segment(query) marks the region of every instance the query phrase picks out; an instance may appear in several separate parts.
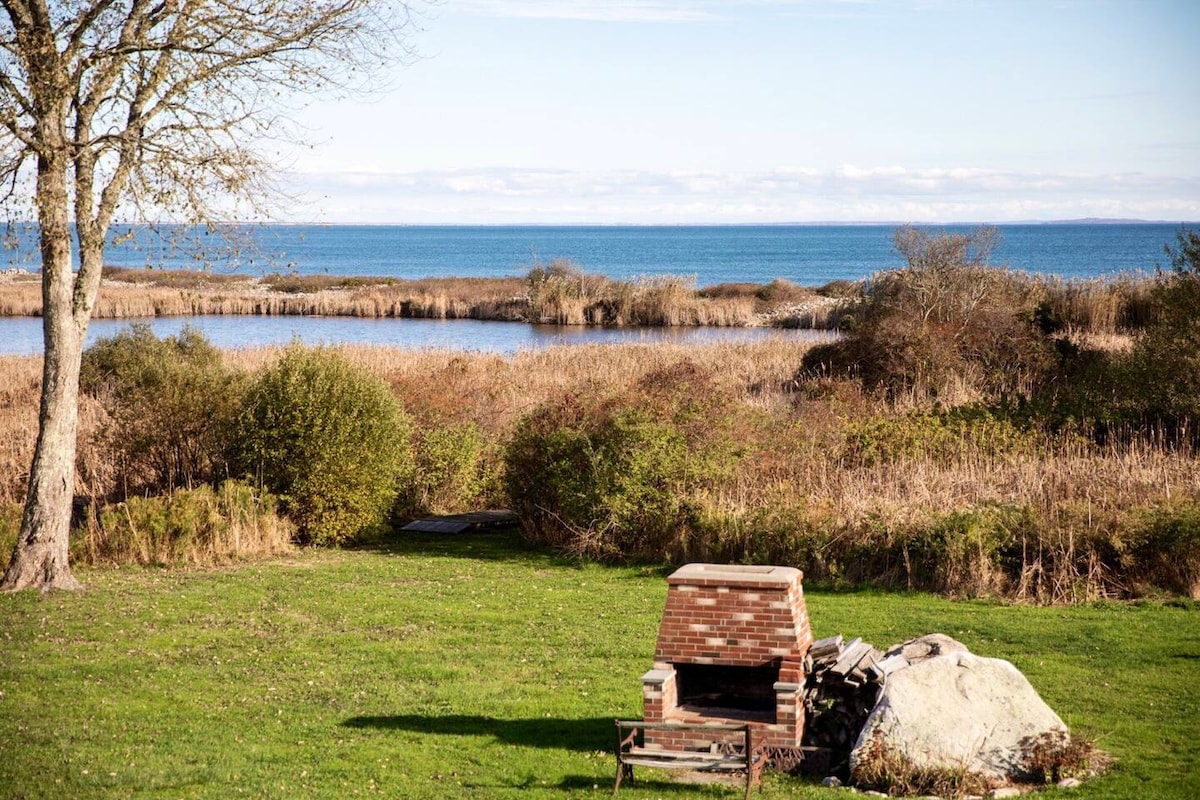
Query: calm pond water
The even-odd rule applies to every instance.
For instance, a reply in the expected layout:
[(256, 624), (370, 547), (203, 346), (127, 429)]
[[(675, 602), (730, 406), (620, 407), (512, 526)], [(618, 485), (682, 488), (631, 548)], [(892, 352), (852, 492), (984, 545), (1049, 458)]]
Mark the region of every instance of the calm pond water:
[[(829, 339), (830, 333), (764, 328), (598, 328), (468, 320), (369, 319), (334, 317), (260, 316), (202, 316), (194, 317), (170, 317), (136, 320), (96, 320), (89, 325), (88, 343), (116, 333), (134, 322), (146, 322), (159, 338), (176, 334), (189, 324), (220, 348), (244, 348), (281, 344), (297, 339), (309, 344), (334, 344), (347, 343), (414, 348), (429, 348), (509, 354), (523, 349), (534, 349), (566, 344), (599, 344), (672, 342), (688, 344), (757, 341), (779, 338), (819, 341)], [(41, 318), (0, 318), (0, 354), (32, 355), (42, 353)]]

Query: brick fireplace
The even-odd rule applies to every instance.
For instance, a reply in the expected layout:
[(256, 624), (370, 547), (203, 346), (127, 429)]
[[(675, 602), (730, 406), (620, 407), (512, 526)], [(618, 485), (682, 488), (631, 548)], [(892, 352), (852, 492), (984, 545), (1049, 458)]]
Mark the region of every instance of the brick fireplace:
[[(653, 668), (643, 676), (643, 714), (646, 722), (749, 724), (755, 728), (755, 741), (768, 748), (799, 748), (805, 723), (801, 695), (804, 679), (804, 657), (813, 641), (802, 590), (802, 572), (791, 567), (700, 564), (688, 564), (668, 577), (668, 595), (657, 641)], [(646, 730), (646, 747), (668, 749), (709, 749), (713, 744), (728, 741), (722, 732), (680, 728)]]

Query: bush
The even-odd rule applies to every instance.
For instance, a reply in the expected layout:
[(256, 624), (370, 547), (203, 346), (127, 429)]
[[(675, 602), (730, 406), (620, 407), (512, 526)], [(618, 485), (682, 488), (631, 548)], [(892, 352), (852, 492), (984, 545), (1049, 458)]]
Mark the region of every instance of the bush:
[(76, 542), (72, 556), (93, 563), (160, 565), (209, 565), (241, 557), (278, 554), (290, 550), (291, 526), (277, 515), (274, 499), (241, 482), (227, 481), (215, 490), (207, 486), (175, 492), (163, 497), (131, 497), (126, 501), (105, 507)]
[(916, 460), (955, 461), (967, 457), (978, 457), (980, 453), (1015, 452), (1033, 453), (1036, 448), (1036, 439), (1032, 434), (1017, 427), (1012, 421), (988, 409), (975, 406), (962, 406), (943, 412), (912, 412), (904, 416), (873, 416), (847, 425), (844, 436), (843, 453), (850, 464), (866, 466), (882, 463)]
[(1061, 731), (1048, 731), (1036, 737), (1025, 737), (1021, 742), (1022, 752), (1019, 766), (1029, 781), (1042, 784), (1052, 784), (1068, 778), (1086, 779), (1103, 773), (1111, 763), (1111, 757), (1097, 748), (1092, 740)]
[(1128, 562), (1120, 565), (1135, 579), (1147, 585), (1195, 599), (1200, 599), (1200, 507), (1193, 505), (1182, 505), (1175, 508), (1143, 509), (1134, 526), (1134, 540), (1121, 560)]
[(1074, 417), (1092, 428), (1100, 440), (1129, 439), (1140, 433), (1160, 437), (1174, 445), (1200, 446), (1200, 313), (1200, 235), (1190, 231), (1178, 234), (1177, 248), (1166, 247), (1174, 269), (1158, 274), (1148, 294), (1145, 322), (1129, 351), (1116, 353), (1080, 352), (1065, 361), (1067, 367), (1049, 405), (1057, 421)]
[(909, 585), (932, 588), (944, 594), (975, 597), (1002, 595), (1011, 576), (1020, 560), (1007, 558), (1018, 539), (1017, 533), (1032, 526), (1028, 513), (1022, 509), (983, 506), (975, 509), (952, 512), (936, 519), (905, 544), (905, 562), (909, 576)]
[(1161, 426), (1175, 437), (1200, 437), (1200, 236), (1194, 230), (1178, 234), (1177, 249), (1167, 248), (1174, 271), (1159, 276), (1152, 294), (1153, 317), (1142, 335), (1137, 338), (1128, 359), (1126, 370), (1128, 384), (1122, 387), (1129, 398), (1136, 402), (1136, 411), (1145, 423)]
[(442, 424), (423, 424), (414, 437), (414, 456), (415, 466), (410, 484), (400, 500), (402, 506), (396, 510), (399, 516), (458, 513), (471, 509), (496, 492), (496, 465), (482, 430), (474, 422), (456, 423), (446, 422)]
[(708, 376), (687, 361), (645, 376), (634, 392), (621, 396), (587, 396), (573, 393), (541, 405), (520, 421), (506, 451), (506, 490), (529, 538), (577, 556), (610, 560), (668, 560), (687, 549), (687, 539), (700, 528), (701, 490), (726, 476), (737, 458), (728, 436), (730, 419)]
[(224, 367), (220, 352), (198, 331), (186, 327), (179, 335), (159, 340), (145, 324), (136, 325), (109, 338), (99, 340), (83, 354), (80, 382), (81, 390), (98, 398), (108, 415), (98, 434), (97, 446), (111, 453), (119, 495), (162, 492), (216, 480), (227, 473), (224, 456), (231, 423), (236, 413), (241, 391), (241, 376)]
[(242, 470), (279, 497), (287, 514), (296, 522), (302, 541), (318, 544), (340, 544), (383, 523), (403, 484), (411, 475), (410, 424), (402, 406), (382, 380), (352, 365), (333, 350), (291, 345), (278, 362), (261, 373), (250, 388), (238, 421), (237, 461)]
[(891, 396), (912, 395), (919, 398), (946, 399), (1028, 395), (1055, 363), (1052, 341), (1036, 326), (1030, 286), (1008, 272), (988, 266), (987, 259), (996, 242), (995, 230), (984, 228), (973, 233), (932, 235), (907, 226), (896, 232), (896, 247), (909, 266), (876, 276), (865, 286), (863, 299), (843, 321), (848, 336), (837, 342), (810, 350), (803, 362), (802, 375), (841, 373), (856, 376), (869, 388), (882, 388)]

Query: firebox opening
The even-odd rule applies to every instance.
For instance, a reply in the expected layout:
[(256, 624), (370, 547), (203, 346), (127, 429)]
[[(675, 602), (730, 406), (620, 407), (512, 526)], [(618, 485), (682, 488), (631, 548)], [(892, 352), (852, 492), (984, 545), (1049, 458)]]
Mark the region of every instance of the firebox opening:
[(705, 665), (678, 663), (673, 665), (676, 671), (678, 705), (691, 711), (710, 712), (715, 716), (737, 716), (728, 712), (768, 716), (773, 720), (776, 708), (774, 685), (779, 679), (781, 663), (777, 660), (762, 666)]

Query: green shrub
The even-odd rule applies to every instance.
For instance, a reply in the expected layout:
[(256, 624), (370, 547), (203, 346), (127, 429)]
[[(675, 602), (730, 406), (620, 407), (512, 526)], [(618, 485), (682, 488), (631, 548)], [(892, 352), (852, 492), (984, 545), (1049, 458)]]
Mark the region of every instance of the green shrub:
[(1033, 526), (1028, 513), (1018, 508), (985, 506), (941, 515), (929, 525), (921, 528), (905, 544), (904, 562), (909, 575), (909, 585), (932, 589), (950, 595), (983, 597), (1003, 594), (1020, 560), (1012, 557), (1011, 552), (1019, 538), (1019, 534)]
[(230, 480), (215, 489), (205, 485), (193, 490), (180, 490), (163, 497), (131, 497), (122, 502), (102, 508), (99, 515), (75, 541), (72, 556), (93, 563), (160, 565), (209, 565), (241, 557), (277, 554), (290, 550), (291, 526), (277, 515), (274, 499), (269, 495), (259, 493), (247, 484)]
[(1136, 339), (1125, 369), (1126, 385), (1121, 387), (1145, 422), (1161, 426), (1175, 436), (1191, 436), (1200, 441), (1200, 234), (1190, 231), (1178, 234), (1177, 249), (1167, 248), (1174, 271), (1159, 276), (1152, 294), (1154, 316), (1142, 334)]
[(728, 475), (738, 456), (729, 439), (729, 411), (711, 388), (711, 378), (687, 361), (647, 375), (634, 392), (619, 396), (586, 396), (573, 393), (540, 406), (520, 421), (505, 453), (507, 494), (529, 538), (578, 556), (610, 560), (671, 559), (688, 549), (687, 539), (699, 529), (702, 490)]
[(430, 513), (437, 514), (459, 513), (477, 507), (481, 501), (486, 502), (497, 493), (497, 466), (483, 432), (476, 423), (468, 421), (464, 423), (424, 424), (414, 435), (413, 447), (415, 466), (410, 483), (397, 510), (402, 517)]
[(118, 495), (162, 492), (216, 480), (226, 474), (225, 454), (231, 422), (237, 412), (242, 376), (224, 368), (220, 352), (199, 332), (188, 327), (176, 336), (158, 340), (147, 325), (140, 324), (97, 342), (84, 353), (81, 370), (81, 390), (99, 398), (108, 416), (97, 435), (97, 446), (111, 455)]
[(843, 445), (844, 458), (851, 464), (869, 466), (878, 463), (920, 459), (943, 462), (1001, 452), (1033, 452), (1036, 448), (1036, 439), (1031, 433), (1018, 427), (1009, 419), (983, 407), (973, 406), (960, 406), (948, 411), (932, 412), (911, 412), (903, 416), (873, 416), (847, 425)]
[(608, 403), (595, 404), (575, 395), (540, 407), (520, 422), (507, 451), (507, 488), (514, 507), (535, 539), (582, 556), (617, 559), (649, 556), (653, 544), (663, 545), (689, 524), (689, 511), (685, 497), (687, 449), (682, 437), (669, 425), (653, 420), (645, 412)]
[(1116, 353), (1078, 352), (1066, 359), (1061, 381), (1048, 388), (1048, 402), (1042, 402), (1054, 423), (1075, 419), (1093, 430), (1099, 440), (1124, 440), (1147, 435), (1162, 437), (1173, 444), (1200, 446), (1200, 313), (1200, 235), (1190, 231), (1179, 234), (1176, 248), (1168, 247), (1173, 269), (1158, 275), (1147, 293), (1145, 318), (1130, 350)]
[(1135, 531), (1122, 566), (1134, 579), (1147, 585), (1195, 599), (1200, 599), (1200, 505), (1183, 505), (1173, 508), (1142, 509), (1133, 526)]
[(350, 364), (334, 350), (291, 345), (276, 364), (265, 369), (251, 385), (238, 421), (237, 460), (242, 470), (281, 498), (285, 510), (296, 523), (302, 541), (318, 544), (340, 544), (383, 523), (402, 486), (411, 474), (410, 424), (400, 402), (381, 379)]
[(837, 546), (842, 534), (823, 509), (811, 507), (794, 497), (780, 497), (777, 502), (746, 511), (721, 512), (706, 508), (700, 522), (700, 530), (687, 542), (691, 551), (682, 553), (683, 559), (722, 563), (783, 564), (803, 567), (806, 578), (836, 583), (845, 578), (846, 572), (842, 553)]

